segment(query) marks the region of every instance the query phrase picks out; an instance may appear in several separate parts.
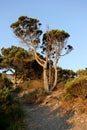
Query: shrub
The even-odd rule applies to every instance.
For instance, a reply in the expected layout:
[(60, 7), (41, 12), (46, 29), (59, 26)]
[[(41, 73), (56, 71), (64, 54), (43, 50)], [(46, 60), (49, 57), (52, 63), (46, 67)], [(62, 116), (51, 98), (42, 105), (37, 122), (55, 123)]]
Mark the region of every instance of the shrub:
[(36, 90), (37, 91), (37, 95), (40, 96), (45, 96), (46, 94), (45, 89), (44, 91), (44, 87), (39, 86)]
[(5, 88), (3, 87), (7, 87), (11, 89), (13, 84), (12, 83), (6, 76), (6, 74), (4, 74), (0, 73), (0, 89)]
[(67, 82), (65, 85), (64, 92), (65, 98), (76, 97), (87, 98), (87, 76), (83, 76), (83, 77), (76, 78)]
[(9, 88), (4, 87), (3, 89), (0, 89), (0, 105), (5, 104), (6, 105), (11, 103), (12, 102), (12, 98), (11, 93), (9, 89)]
[(23, 98), (25, 99), (25, 102), (31, 104), (41, 102), (44, 98), (46, 94), (43, 87), (39, 87), (37, 88), (31, 92), (30, 91), (27, 95), (26, 93)]
[(8, 79), (7, 79), (5, 75), (0, 75), (0, 84), (1, 82), (0, 86), (1, 84), (0, 91), (0, 129), (3, 130), (20, 130), (18, 129), (22, 130), (22, 126), (21, 128), (22, 122), (21, 124), (22, 120), (23, 112), (19, 103), (17, 101), (16, 102), (12, 96), (10, 87), (12, 87), (8, 84), (10, 83)]
[(19, 103), (17, 102), (13, 102), (12, 104), (8, 105), (4, 104), (1, 106), (0, 107), (0, 128), (3, 130), (20, 130), (18, 129), (22, 130), (23, 126), (23, 112)]
[(28, 81), (24, 81), (24, 82), (20, 84), (20, 88), (24, 89), (25, 90), (29, 88), (30, 87), (29, 83), (31, 82)]

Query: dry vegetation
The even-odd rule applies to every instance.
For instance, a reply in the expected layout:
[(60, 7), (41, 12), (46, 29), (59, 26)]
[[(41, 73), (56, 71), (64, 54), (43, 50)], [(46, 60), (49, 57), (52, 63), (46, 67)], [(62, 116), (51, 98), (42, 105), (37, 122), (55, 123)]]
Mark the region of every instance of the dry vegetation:
[[(65, 118), (66, 113), (71, 112), (69, 113), (73, 113), (73, 116), (71, 116), (65, 121), (70, 123), (74, 123), (74, 126), (70, 129), (68, 130), (86, 130), (82, 128), (86, 128), (87, 128), (87, 123), (85, 119), (86, 119), (87, 115), (87, 97), (83, 98), (80, 96), (74, 96), (72, 95), (67, 98), (65, 97), (68, 95), (68, 92), (70, 92), (69, 94), (70, 94), (72, 89), (74, 91), (73, 87), (72, 86), (76, 83), (78, 87), (79, 84), (81, 89), (80, 79), (79, 81), (79, 79), (75, 82), (73, 82), (74, 80), (68, 80), (70, 81), (66, 84), (70, 85), (71, 83), (71, 90), (67, 92), (65, 96), (65, 91), (66, 90), (67, 90), (67, 87), (65, 88), (66, 81), (58, 83), (57, 88), (53, 91), (48, 94), (45, 93), (43, 87), (43, 80), (39, 80), (39, 79), (37, 80), (31, 80), (23, 82), (19, 87), (21, 88), (19, 92), (17, 93), (18, 95), (18, 99), (20, 99), (21, 103), (22, 103), (25, 114), (27, 111), (27, 114), (25, 118), (27, 118), (27, 121), (25, 122), (26, 126), (28, 122), (28, 130), (31, 127), (33, 128), (34, 127), (29, 125), (30, 120), (29, 113), (31, 114), (33, 120), (31, 121), (34, 122), (34, 118), (37, 122), (39, 120), (42, 115), (43, 110), (46, 112), (47, 109), (49, 109), (50, 115), (47, 117), (46, 117), (47, 113), (45, 113), (44, 113), (43, 119), (44, 118), (47, 118), (48, 121), (46, 122), (50, 123), (48, 122), (52, 123), (49, 120), (50, 117), (51, 119), (51, 116), (55, 117), (55, 119), (52, 120), (53, 123), (54, 120), (58, 123), (58, 121), (56, 121), (61, 119), (61, 116)], [(32, 109), (34, 113), (39, 114), (39, 118), (34, 116), (32, 112), (29, 111)], [(38, 130), (41, 129), (45, 130), (45, 128), (43, 128), (43, 126), (40, 128), (39, 129), (39, 123), (37, 127), (36, 125), (35, 128), (36, 129), (38, 127)], [(69, 126), (65, 125), (65, 122), (62, 122), (62, 126), (63, 124), (65, 128)], [(84, 83), (82, 84), (86, 83), (86, 80), (83, 81), (81, 77), (81, 83)], [(56, 119), (58, 112), (60, 116)], [(56, 116), (53, 114), (56, 109)], [(60, 130), (65, 130), (67, 129), (63, 129), (61, 125), (61, 127)], [(59, 127), (58, 125), (56, 126), (56, 122), (54, 126), (60, 128)], [(78, 95), (78, 91), (75, 90), (76, 95), (77, 93)], [(13, 80), (13, 77), (11, 77), (9, 78)], [(45, 126), (45, 122), (41, 124), (44, 124)], [(39, 107), (40, 105), (42, 107)], [(62, 110), (61, 111), (61, 112), (58, 111)], [(82, 126), (79, 125), (81, 124)], [(49, 130), (49, 125), (48, 128)], [(72, 82), (74, 83), (72, 84)], [(69, 87), (70, 89), (70, 86)], [(39, 103), (39, 106), (38, 105)], [(84, 126), (85, 124), (85, 127)]]
[(67, 111), (71, 110), (72, 111), (76, 111), (80, 113), (80, 112), (83, 113), (85, 112), (86, 114), (87, 110), (87, 101), (86, 97), (85, 99), (78, 96), (79, 97), (72, 97), (74, 96), (67, 98), (65, 98), (65, 94), (64, 96), (65, 92), (64, 87), (66, 83), (67, 82), (60, 82), (57, 86), (57, 87), (54, 91), (49, 93), (49, 95), (47, 94), (45, 94), (43, 87), (43, 80), (32, 80), (28, 81), (24, 82), (26, 83), (21, 84), (22, 90), (21, 92), (20, 90), (19, 97), (23, 97), (21, 98), (25, 101), (24, 102), (29, 104), (41, 102), (48, 102), (47, 99), (51, 102), (51, 100), (56, 103), (57, 102), (61, 102), (61, 107), (65, 109)]

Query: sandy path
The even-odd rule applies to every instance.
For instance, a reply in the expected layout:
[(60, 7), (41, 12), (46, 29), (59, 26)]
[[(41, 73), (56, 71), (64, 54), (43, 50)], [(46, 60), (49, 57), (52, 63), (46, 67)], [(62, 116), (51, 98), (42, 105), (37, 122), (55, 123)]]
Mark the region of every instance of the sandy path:
[(73, 116), (73, 112), (70, 111), (66, 112), (65, 112), (59, 107), (60, 105), (58, 101), (53, 99), (52, 101), (52, 98), (50, 102), (49, 100), (49, 102), (35, 105), (25, 105), (24, 103), (23, 108), (25, 113), (25, 117), (26, 129), (24, 130), (70, 130), (73, 126), (73, 124), (68, 122), (69, 119)]

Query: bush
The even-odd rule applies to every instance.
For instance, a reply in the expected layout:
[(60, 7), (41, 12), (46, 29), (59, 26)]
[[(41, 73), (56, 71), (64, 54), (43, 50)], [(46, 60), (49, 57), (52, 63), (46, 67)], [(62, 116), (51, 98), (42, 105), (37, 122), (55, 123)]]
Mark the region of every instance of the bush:
[(11, 103), (12, 102), (12, 98), (11, 93), (9, 89), (9, 88), (4, 87), (3, 89), (0, 89), (0, 105), (5, 104), (6, 105)]
[(6, 76), (6, 74), (1, 74), (0, 72), (0, 105), (5, 104), (6, 105), (11, 103), (12, 102), (12, 98), (11, 93), (12, 83)]
[(20, 130), (18, 129), (22, 130), (23, 126), (23, 121), (22, 123), (23, 116), (23, 112), (19, 103), (17, 102), (13, 102), (12, 104), (8, 105), (4, 104), (1, 106), (0, 107), (0, 126), (1, 130)]
[(33, 91), (28, 93), (29, 94), (25, 94), (23, 98), (25, 99), (25, 102), (31, 104), (41, 102), (44, 98), (46, 94), (43, 87), (39, 87)]
[(6, 76), (6, 74), (4, 74), (0, 73), (0, 89), (5, 88), (3, 87), (7, 87), (11, 89), (13, 84), (12, 83)]
[(16, 102), (12, 96), (11, 91), (10, 87), (11, 88), (11, 86), (9, 85), (12, 85), (8, 83), (10, 83), (8, 79), (7, 79), (5, 75), (0, 75), (0, 86), (1, 84), (0, 89), (0, 129), (3, 130), (22, 130), (22, 126), (21, 128), (22, 122), (21, 124), (22, 120), (23, 112), (20, 105), (17, 101)]
[(64, 92), (65, 98), (76, 97), (87, 98), (87, 76), (83, 76), (83, 77), (76, 78), (67, 82), (65, 85)]

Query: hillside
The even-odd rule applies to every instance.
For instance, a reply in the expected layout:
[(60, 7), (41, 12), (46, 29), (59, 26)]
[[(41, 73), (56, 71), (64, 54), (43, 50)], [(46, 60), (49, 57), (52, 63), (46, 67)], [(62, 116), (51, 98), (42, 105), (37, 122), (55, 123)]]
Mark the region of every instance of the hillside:
[(29, 104), (23, 101), (22, 99), (21, 101), (23, 108), (25, 114), (24, 121), (26, 125), (26, 126), (25, 130), (54, 130), (52, 129), (59, 130), (86, 130), (87, 128), (87, 103), (86, 99), (84, 102), (79, 98), (78, 98), (72, 101), (65, 101), (61, 100), (61, 95), (63, 90), (60, 88), (54, 91), (49, 95), (47, 95), (43, 101), (39, 103), (33, 104)]
[[(18, 87), (13, 89), (13, 91), (12, 96), (15, 97), (16, 101), (19, 101), (21, 104), (22, 108), (24, 112), (24, 122), (23, 124), (24, 130), (54, 130), (52, 129), (59, 130), (86, 130), (87, 128), (87, 96), (83, 94), (84, 95), (75, 96), (79, 94), (77, 90), (76, 92), (76, 89), (72, 89), (73, 87), (74, 86), (71, 86), (76, 84), (76, 88), (79, 88), (79, 84), (80, 85), (80, 89), (78, 89), (81, 95), (81, 91), (85, 90), (86, 86), (87, 77), (86, 76), (84, 81), (84, 77), (81, 77), (81, 78), (70, 80), (68, 80), (68, 84), (71, 83), (71, 84), (70, 90), (73, 90), (75, 93), (73, 98), (67, 99), (65, 101), (63, 93), (64, 91), (64, 86), (66, 82), (65, 81), (63, 82), (58, 83), (58, 85), (56, 89), (48, 94), (45, 93), (43, 87), (43, 81), (42, 79), (32, 80), (27, 80), (21, 83)], [(8, 78), (14, 83), (14, 79), (13, 76), (9, 75), (8, 74)], [(83, 96), (84, 96), (84, 98), (80, 97)], [(74, 81), (73, 84), (72, 83), (72, 81)], [(76, 81), (80, 80), (79, 81), (79, 82)], [(68, 91), (71, 92), (73, 92), (72, 91)], [(80, 83), (81, 81), (81, 85)], [(84, 89), (83, 87), (84, 85)], [(85, 82), (82, 82), (83, 81)]]

